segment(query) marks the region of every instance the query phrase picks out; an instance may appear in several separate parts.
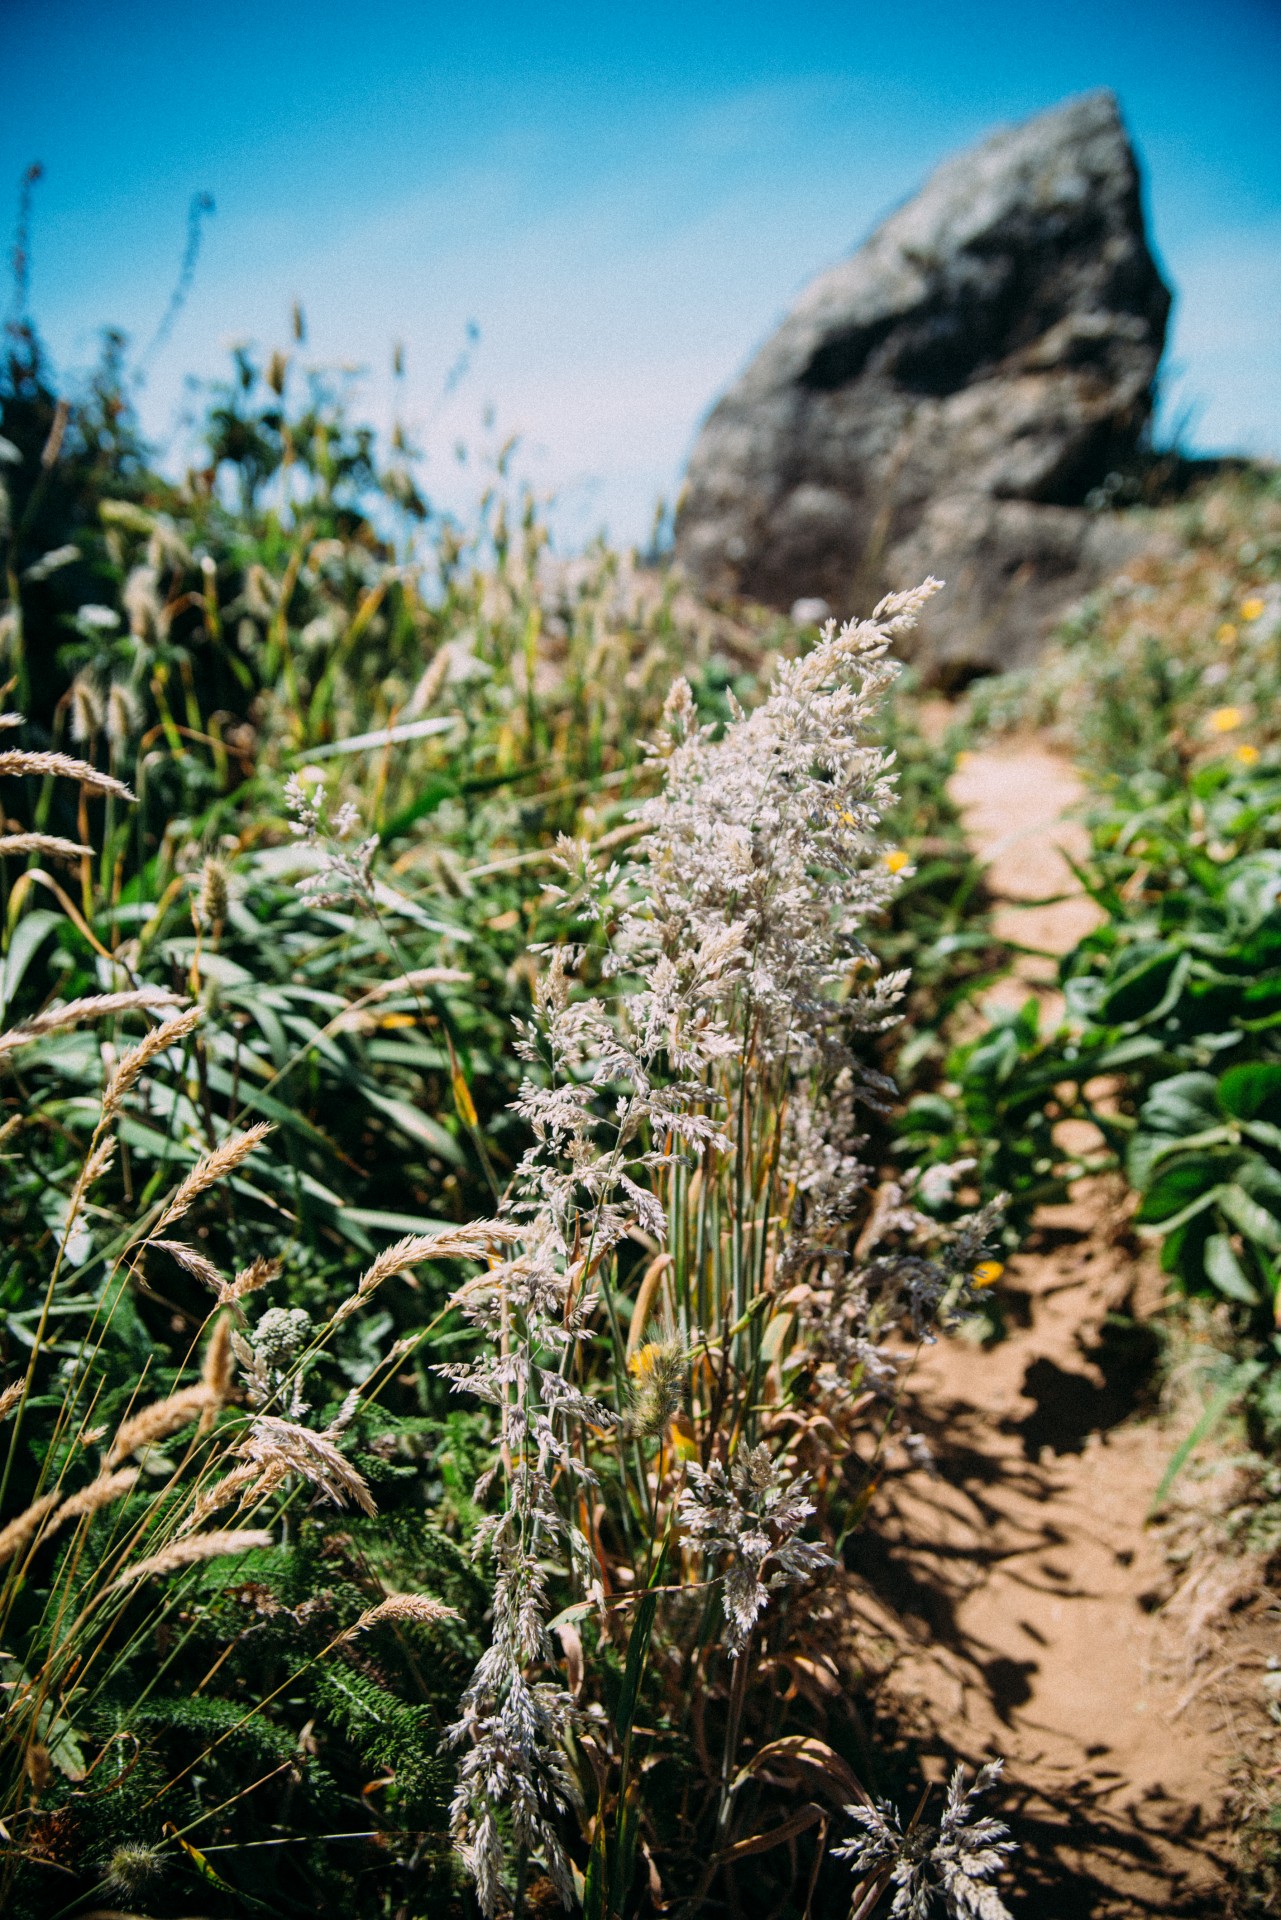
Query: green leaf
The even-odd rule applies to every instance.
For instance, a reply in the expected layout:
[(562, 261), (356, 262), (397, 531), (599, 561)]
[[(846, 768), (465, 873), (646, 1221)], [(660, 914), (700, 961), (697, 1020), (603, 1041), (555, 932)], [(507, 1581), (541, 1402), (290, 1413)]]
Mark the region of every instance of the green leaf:
[(1239, 1263), (1226, 1234), (1213, 1234), (1206, 1241), (1203, 1259), (1206, 1274), (1222, 1294), (1246, 1305), (1258, 1305), (1258, 1294)]
[(1233, 1182), (1223, 1187), (1218, 1200), (1219, 1206), (1225, 1217), (1248, 1238), (1273, 1251), (1281, 1250), (1281, 1222), (1247, 1193), (1243, 1187)]
[(1221, 1076), (1218, 1085), (1218, 1096), (1223, 1109), (1237, 1119), (1253, 1121), (1263, 1119), (1274, 1123), (1281, 1118), (1281, 1064), (1265, 1062), (1235, 1064)]
[(620, 1737), (625, 1738), (630, 1729), (634, 1718), (642, 1676), (657, 1608), (658, 1593), (652, 1588), (644, 1594), (639, 1603), (628, 1644), (627, 1657), (615, 1720)]
[(603, 1805), (597, 1809), (595, 1829), (584, 1880), (583, 1905), (584, 1920), (607, 1920), (608, 1866), (606, 1827)]
[(1111, 1024), (1121, 1024), (1146, 1018), (1162, 1010), (1170, 997), (1169, 990), (1173, 984), (1176, 995), (1179, 984), (1172, 979), (1181, 962), (1184, 977), (1187, 970), (1187, 958), (1173, 948), (1168, 948), (1127, 971), (1118, 978), (1103, 998), (1100, 1008), (1101, 1019)]
[(465, 1157), (456, 1139), (441, 1122), (410, 1105), (407, 1101), (379, 1093), (365, 1086), (362, 1090), (367, 1103), (381, 1112), (401, 1131), (457, 1167), (465, 1166)]
[(0, 1018), (5, 1014), (38, 948), (49, 934), (63, 925), (63, 915), (48, 909), (34, 909), (25, 915), (14, 932), (0, 970)]
[(1191, 1204), (1202, 1200), (1217, 1189), (1222, 1169), (1213, 1165), (1206, 1158), (1198, 1156), (1182, 1158), (1163, 1167), (1147, 1188), (1135, 1217), (1140, 1224), (1162, 1223), (1181, 1213)]
[(1178, 1074), (1158, 1083), (1145, 1101), (1140, 1113), (1140, 1123), (1145, 1130), (1175, 1136), (1200, 1134), (1221, 1124), (1217, 1082), (1211, 1074), (1197, 1071)]

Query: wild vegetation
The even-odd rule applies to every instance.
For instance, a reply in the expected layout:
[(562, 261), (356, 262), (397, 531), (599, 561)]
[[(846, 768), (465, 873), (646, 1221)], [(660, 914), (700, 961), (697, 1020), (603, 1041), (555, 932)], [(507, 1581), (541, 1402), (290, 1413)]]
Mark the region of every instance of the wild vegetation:
[[(199, 456), (181, 482), (156, 471), (131, 412), (123, 341), (64, 399), (29, 327), (11, 329), (0, 398), (5, 560), (0, 1138), (3, 1232), (3, 1905), (15, 1914), (358, 1913), (698, 1912), (1000, 1915), (1004, 1830), (976, 1807), (994, 1772), (895, 1808), (879, 1796), (903, 1774), (858, 1709), (858, 1669), (827, 1574), (870, 1512), (910, 1355), (942, 1325), (999, 1338), (999, 1255), (1084, 1168), (1122, 1169), (1172, 1280), (1206, 1311), (1204, 1409), (1168, 1477), (1240, 1409), (1255, 1479), (1234, 1527), (1271, 1552), (1281, 1405), (1281, 947), (1273, 693), (1281, 667), (1281, 512), (1274, 478), (1232, 475), (1180, 507), (1179, 541), (1088, 605), (1041, 676), (980, 689), (976, 723), (1057, 726), (1096, 783), (1086, 884), (1104, 919), (1063, 963), (1064, 1021), (982, 1012), (984, 990), (1009, 964), (944, 786), (966, 730), (932, 746), (892, 656), (920, 601), (909, 592), (841, 631), (700, 606), (661, 568), (600, 548), (566, 562), (498, 459), (471, 528), (434, 513), (410, 442), (361, 427), (341, 383), (304, 368), (301, 315), (289, 354), (237, 353), (229, 381), (206, 394)], [(1074, 1158), (1056, 1144), (1063, 1118), (1091, 1119), (1098, 1146)]]
[[(232, 381), (209, 396), (204, 463), (179, 485), (153, 473), (128, 409), (119, 341), (76, 403), (57, 401), (32, 333), (11, 336), (0, 449), (6, 459), (4, 1132), (5, 1300), (5, 1905), (17, 1914), (129, 1907), (392, 1913), (540, 1908), (558, 1893), (598, 1915), (714, 1899), (870, 1912), (883, 1895), (993, 1902), (1001, 1839), (960, 1781), (932, 1827), (920, 1809), (903, 1837), (870, 1797), (877, 1761), (841, 1692), (844, 1654), (821, 1575), (863, 1513), (894, 1403), (892, 1345), (966, 1309), (996, 1216), (963, 1213), (948, 1184), (876, 1186), (861, 1155), (886, 1133), (903, 974), (880, 966), (920, 957), (912, 1031), (930, 1037), (955, 989), (949, 941), (973, 974), (992, 957), (973, 871), (939, 795), (945, 765), (886, 703), (910, 594), (867, 625), (821, 635), (715, 617), (608, 551), (554, 565), (533, 508), (493, 488), (469, 536), (429, 514), (403, 442), (387, 461), (325, 381), (239, 353)], [(902, 745), (907, 776), (897, 796), (886, 731)]]

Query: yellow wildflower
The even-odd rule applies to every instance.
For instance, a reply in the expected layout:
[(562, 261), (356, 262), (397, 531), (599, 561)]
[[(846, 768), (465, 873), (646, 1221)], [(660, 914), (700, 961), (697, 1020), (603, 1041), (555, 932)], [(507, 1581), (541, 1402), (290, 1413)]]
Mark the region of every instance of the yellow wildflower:
[(1251, 766), (1257, 763), (1260, 757), (1259, 749), (1254, 745), (1247, 743), (1242, 743), (1235, 748), (1235, 757), (1242, 765)]
[(1251, 596), (1242, 603), (1240, 610), (1240, 616), (1244, 621), (1251, 622), (1259, 619), (1265, 610), (1265, 603), (1263, 599), (1257, 596)]
[(1224, 733), (1232, 731), (1242, 724), (1243, 716), (1241, 710), (1232, 706), (1227, 706), (1214, 710), (1209, 716), (1209, 725), (1214, 732)]
[(1219, 643), (1224, 646), (1231, 646), (1237, 639), (1237, 627), (1229, 622), (1224, 622), (1217, 628), (1216, 637)]
[(890, 849), (883, 856), (884, 864), (892, 874), (896, 874), (904, 870), (910, 863), (910, 856), (900, 849)]
[(971, 1278), (974, 1286), (981, 1289), (993, 1285), (1001, 1276), (1004, 1270), (1003, 1263), (993, 1260), (986, 1260), (979, 1263), (973, 1271)]
[(963, 749), (957, 752), (954, 763), (956, 768), (961, 768), (969, 764), (973, 758), (972, 752), (968, 750)]

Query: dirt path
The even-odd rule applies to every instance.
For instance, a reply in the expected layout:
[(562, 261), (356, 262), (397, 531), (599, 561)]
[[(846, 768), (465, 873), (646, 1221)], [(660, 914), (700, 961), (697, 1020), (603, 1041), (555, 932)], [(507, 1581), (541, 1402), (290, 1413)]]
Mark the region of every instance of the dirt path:
[[(928, 1348), (910, 1376), (910, 1419), (930, 1441), (938, 1469), (888, 1477), (877, 1522), (858, 1546), (854, 1600), (867, 1636), (886, 1653), (885, 1698), (938, 1774), (950, 1755), (1007, 1758), (1006, 1811), (1022, 1849), (1014, 1911), (1037, 1920), (1125, 1920), (1133, 1916), (1219, 1916), (1224, 1910), (1217, 1845), (1226, 1785), (1225, 1744), (1210, 1714), (1181, 1705), (1168, 1631), (1154, 1607), (1169, 1584), (1161, 1547), (1144, 1520), (1173, 1443), (1154, 1423), (1137, 1417), (1152, 1351), (1140, 1319), (1160, 1293), (1147, 1262), (1136, 1259), (1114, 1191), (1101, 1181), (1079, 1190), (1071, 1206), (1042, 1210), (1032, 1242), (1006, 1275), (1010, 1337), (986, 1351), (956, 1338)], [(1002, 906), (1000, 931), (1020, 942), (1061, 952), (1093, 924), (1094, 907), (1082, 898), (1029, 909), (1012, 904), (1076, 887), (1061, 851), (1079, 831), (1060, 819), (1079, 794), (1071, 768), (1035, 744), (978, 752), (958, 772), (954, 791)], [(1047, 963), (1026, 959), (1013, 997), (1048, 975)]]

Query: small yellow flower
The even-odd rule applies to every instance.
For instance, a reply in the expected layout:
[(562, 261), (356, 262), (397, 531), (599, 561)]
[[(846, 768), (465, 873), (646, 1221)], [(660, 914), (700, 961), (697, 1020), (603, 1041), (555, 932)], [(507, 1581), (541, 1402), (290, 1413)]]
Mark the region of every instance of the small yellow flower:
[(897, 874), (904, 870), (910, 863), (910, 856), (901, 849), (890, 849), (883, 856), (884, 864), (892, 874)]
[(1235, 748), (1235, 757), (1242, 765), (1251, 766), (1257, 763), (1260, 757), (1259, 749), (1254, 745), (1247, 743), (1242, 743)]
[(1224, 622), (1217, 628), (1216, 637), (1220, 645), (1231, 646), (1237, 639), (1237, 627), (1229, 622)]
[(1003, 1263), (993, 1260), (986, 1260), (979, 1263), (973, 1271), (971, 1278), (974, 1286), (979, 1289), (991, 1286), (1000, 1278), (1004, 1271)]
[(1240, 616), (1244, 621), (1251, 622), (1259, 619), (1265, 610), (1265, 603), (1263, 599), (1257, 596), (1251, 596), (1242, 603), (1240, 610)]
[(1225, 733), (1235, 730), (1242, 724), (1243, 716), (1241, 710), (1231, 705), (1214, 710), (1209, 716), (1209, 725), (1214, 732)]
[(962, 749), (956, 753), (954, 765), (959, 769), (969, 764), (973, 760), (973, 755), (971, 751)]
[(416, 1023), (416, 1018), (412, 1013), (393, 1011), (378, 1016), (375, 1023), (380, 1029), (393, 1030), (413, 1027)]

